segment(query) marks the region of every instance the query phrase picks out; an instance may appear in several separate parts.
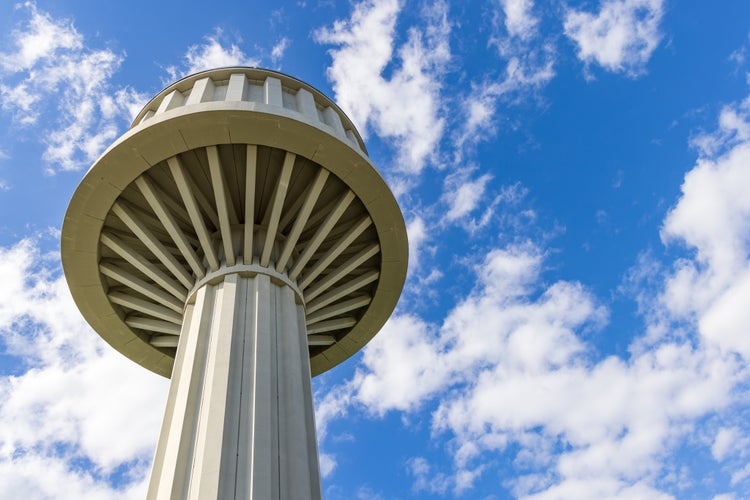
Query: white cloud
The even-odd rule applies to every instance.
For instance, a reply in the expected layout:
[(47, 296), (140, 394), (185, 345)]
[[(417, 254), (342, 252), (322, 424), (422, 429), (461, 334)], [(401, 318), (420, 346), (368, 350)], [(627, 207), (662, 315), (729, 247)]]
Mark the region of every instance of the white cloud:
[(529, 38), (535, 33), (539, 20), (532, 14), (533, 0), (499, 0), (504, 14), (504, 25), (509, 35), (524, 38)]
[(285, 52), (288, 48), (291, 42), (287, 37), (282, 37), (276, 45), (272, 49), (271, 54), (271, 58), (274, 63), (277, 63), (283, 56)]
[(492, 177), (490, 174), (484, 174), (474, 179), (470, 179), (474, 169), (468, 168), (459, 170), (446, 177), (444, 185), (444, 190), (442, 198), (444, 202), (448, 204), (449, 208), (445, 215), (445, 221), (452, 222), (465, 218), (473, 211), (477, 208), (484, 196), (487, 184)]
[(393, 316), (377, 336), (368, 345), (364, 351), (363, 362), (367, 369), (357, 374), (353, 383), (356, 388), (356, 399), (370, 410), (381, 415), (391, 409), (408, 410), (418, 409), (424, 399), (442, 387), (449, 375), (438, 356), (440, 346), (437, 337), (428, 331), (428, 325), (418, 317), (410, 315)]
[(14, 86), (10, 86), (0, 83), (0, 97), (2, 100), (2, 109), (6, 111), (14, 112), (14, 117), (21, 125), (29, 125), (36, 122), (39, 113), (35, 106), (42, 96), (29, 89), (29, 85), (25, 83), (19, 83)]
[(429, 234), (424, 220), (421, 216), (416, 216), (407, 224), (407, 231), (409, 246), (409, 272), (412, 273), (420, 268), (420, 257), (424, 251), (424, 244), (429, 241)]
[(259, 66), (259, 60), (246, 55), (236, 43), (222, 43), (223, 32), (217, 29), (214, 35), (206, 36), (203, 43), (192, 45), (186, 50), (181, 67), (173, 66), (168, 67), (169, 83), (188, 75), (202, 71), (221, 67), (234, 66), (248, 66), (255, 67)]
[(62, 49), (79, 50), (83, 49), (83, 38), (76, 30), (70, 20), (53, 20), (49, 14), (39, 11), (34, 2), (27, 2), (16, 5), (17, 9), (22, 8), (30, 11), (31, 17), (26, 30), (15, 29), (10, 33), (18, 49), (15, 53), (5, 54), (0, 54), (0, 66), (7, 71), (29, 70), (45, 59)]
[[(42, 498), (50, 498), (63, 491), (78, 498), (142, 498), (164, 406), (168, 381), (137, 366), (109, 347), (87, 326), (75, 307), (59, 268), (59, 261), (41, 253), (34, 240), (24, 240), (10, 247), (0, 249), (0, 329), (6, 352), (23, 364), (20, 373), (0, 377), (0, 491), (0, 497), (17, 498), (20, 491)], [(120, 486), (114, 486), (108, 477), (123, 464), (129, 465), (131, 473)], [(73, 464), (82, 460), (90, 461), (92, 466), (83, 470)]]
[(475, 88), (474, 92), (464, 100), (464, 106), (465, 122), (463, 126), (464, 132), (458, 142), (460, 146), (468, 140), (478, 141), (478, 131), (490, 135), (494, 132), (493, 120), (495, 115), (496, 102), (498, 97), (494, 85), (486, 85), (480, 88)]
[(747, 260), (750, 243), (750, 203), (746, 194), (750, 186), (750, 173), (746, 167), (750, 159), (750, 142), (744, 142), (735, 146), (725, 154), (715, 159), (703, 159), (686, 175), (682, 188), (682, 197), (666, 218), (661, 232), (665, 243), (680, 242), (696, 253), (694, 258), (679, 261), (664, 293), (664, 301), (673, 313), (682, 316), (699, 315), (702, 333), (723, 347), (740, 353), (750, 360), (750, 345), (742, 331), (747, 310), (741, 304), (750, 302), (750, 265)]
[(427, 491), (433, 493), (444, 494), (450, 486), (448, 478), (443, 474), (433, 474), (432, 469), (428, 461), (423, 457), (413, 457), (407, 461), (406, 465), (409, 473), (415, 478), (411, 489), (416, 492), (423, 491)]
[(713, 157), (730, 147), (750, 140), (750, 96), (739, 103), (724, 106), (721, 111), (719, 117), (719, 125), (718, 129), (712, 132), (699, 134), (691, 140), (691, 145), (697, 148), (700, 154), (705, 157)]
[(533, 291), (541, 268), (541, 254), (532, 246), (523, 245), (491, 251), (477, 267), (481, 285), (471, 296), (462, 302), (450, 313), (441, 326), (432, 325), (413, 315), (395, 315), (365, 349), (363, 359), (364, 370), (358, 372), (353, 382), (355, 399), (379, 415), (392, 409), (415, 410), (427, 399), (450, 384), (465, 382), (477, 375), (476, 368), (490, 363), (519, 363), (528, 369), (537, 370), (558, 365), (571, 356), (575, 357), (583, 348), (570, 331), (571, 326), (602, 321), (603, 311), (597, 308), (579, 284), (559, 282), (547, 288), (535, 302), (527, 303), (525, 296)]
[(742, 468), (734, 472), (731, 477), (731, 483), (734, 487), (738, 483), (749, 477), (750, 477), (750, 464), (747, 464)]
[[(440, 79), (444, 65), (450, 58), (448, 38), (450, 30), (447, 20), (447, 3), (436, 2), (426, 14), (426, 26), (421, 28), (413, 27), (407, 30), (407, 40), (398, 48), (395, 39), (395, 28), (402, 6), (398, 0), (363, 0), (355, 5), (350, 19), (336, 21), (332, 27), (318, 30), (315, 34), (317, 42), (335, 46), (329, 51), (333, 62), (328, 71), (328, 77), (332, 82), (337, 102), (351, 118), (363, 134), (369, 126), (380, 136), (395, 139), (399, 152), (396, 168), (405, 173), (418, 174), (435, 151), (444, 131), (444, 121), (440, 110), (441, 88)], [(385, 77), (387, 68), (390, 74)]]
[(521, 89), (532, 88), (530, 89), (539, 88), (547, 83), (555, 76), (553, 50), (549, 45), (543, 45), (541, 52), (534, 52), (533, 57), (511, 57), (508, 61), (505, 71), (505, 79), (500, 83), (489, 87), (487, 91), (498, 96)]
[(747, 438), (743, 439), (742, 436), (742, 431), (737, 427), (724, 427), (719, 429), (715, 437), (715, 439), (711, 447), (711, 451), (712, 455), (716, 460), (720, 461), (724, 459), (735, 450), (745, 448), (750, 442)]
[(320, 473), (322, 478), (326, 478), (332, 474), (337, 464), (335, 459), (332, 455), (320, 452), (319, 457), (319, 461)]
[(728, 493), (726, 494), (720, 494), (713, 497), (712, 500), (735, 500), (738, 498), (732, 493)]
[(663, 0), (601, 0), (599, 13), (593, 14), (582, 10), (568, 9), (565, 15), (564, 26), (565, 34), (576, 43), (578, 51), (578, 58), (587, 65), (595, 63), (609, 71), (626, 73), (631, 76), (637, 76), (645, 70), (645, 66), (661, 39), (659, 27), (663, 12)]
[(112, 76), (122, 63), (122, 56), (109, 50), (94, 50), (84, 45), (84, 39), (69, 20), (54, 19), (47, 13), (40, 11), (33, 2), (27, 2), (18, 8), (27, 18), (24, 24), (11, 32), (10, 37), (14, 50), (0, 53), (0, 100), (3, 111), (12, 112), (17, 124), (28, 126), (35, 125), (46, 112), (57, 116), (49, 119), (45, 132), (40, 134), (46, 147), (43, 156), (51, 173), (60, 170), (75, 170), (89, 166), (116, 135), (120, 127), (133, 117), (138, 104), (145, 102), (145, 97), (129, 88), (118, 88), (111, 83)]
[(71, 470), (70, 464), (53, 457), (44, 457), (36, 455), (28, 456), (24, 455), (11, 462), (0, 461), (0, 497), (10, 499), (50, 499), (63, 497), (90, 500), (139, 500), (145, 497), (145, 484), (138, 483), (129, 485), (123, 488), (112, 488), (104, 484), (99, 483), (88, 474)]

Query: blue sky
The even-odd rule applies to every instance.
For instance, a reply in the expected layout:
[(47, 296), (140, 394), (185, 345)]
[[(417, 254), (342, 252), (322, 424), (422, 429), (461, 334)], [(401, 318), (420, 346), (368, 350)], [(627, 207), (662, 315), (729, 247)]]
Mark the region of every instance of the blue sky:
[(394, 190), (404, 213), (410, 237), (410, 271), (400, 304), (385, 328), (361, 353), (313, 381), (325, 499), (503, 498), (687, 498), (742, 499), (750, 489), (750, 121), (750, 4), (739, 0), (720, 3), (677, 0), (488, 0), (456, 2), (398, 0), (259, 2), (213, 2), (210, 8), (178, 2), (41, 1), (0, 5), (0, 498), (143, 498), (166, 395), (167, 381), (138, 367), (105, 345), (80, 319), (61, 275), (58, 236), (67, 203), (85, 171), (149, 98), (174, 79), (212, 66), (255, 65), (280, 70), (310, 83), (337, 101), (364, 135), (372, 159)]

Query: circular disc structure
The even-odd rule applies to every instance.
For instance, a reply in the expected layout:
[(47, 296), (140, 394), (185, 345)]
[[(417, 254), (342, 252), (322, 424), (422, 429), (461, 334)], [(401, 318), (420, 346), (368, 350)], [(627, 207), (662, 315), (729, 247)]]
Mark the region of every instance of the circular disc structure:
[(92, 327), (111, 345), (131, 359), (157, 373), (170, 377), (186, 304), (194, 300), (197, 289), (233, 273), (250, 276), (261, 273), (290, 287), (304, 308), (312, 375), (320, 374), (354, 354), (379, 331), (395, 307), (406, 276), (408, 249), (404, 219), (391, 191), (368, 158), (362, 139), (348, 118), (332, 101), (306, 83), (273, 71), (239, 67), (214, 70), (192, 75), (167, 87), (146, 105), (129, 129), (92, 166), (77, 189), (66, 214), (62, 234), (62, 264), (76, 304)]

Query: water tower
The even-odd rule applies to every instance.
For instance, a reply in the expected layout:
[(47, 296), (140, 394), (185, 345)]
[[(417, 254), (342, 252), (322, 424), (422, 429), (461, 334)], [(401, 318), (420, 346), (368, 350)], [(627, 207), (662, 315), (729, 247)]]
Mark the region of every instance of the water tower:
[(379, 331), (395, 307), (405, 280), (408, 252), (404, 219), (391, 192), (371, 162), (359, 133), (337, 105), (313, 87), (286, 75), (262, 69), (235, 67), (194, 74), (167, 87), (147, 104), (130, 127), (92, 166), (76, 190), (66, 214), (62, 232), (62, 263), (74, 300), (88, 322), (111, 346), (142, 366), (172, 379), (148, 491), (148, 499), (319, 499), (321, 492), (310, 377), (336, 366), (359, 350)]

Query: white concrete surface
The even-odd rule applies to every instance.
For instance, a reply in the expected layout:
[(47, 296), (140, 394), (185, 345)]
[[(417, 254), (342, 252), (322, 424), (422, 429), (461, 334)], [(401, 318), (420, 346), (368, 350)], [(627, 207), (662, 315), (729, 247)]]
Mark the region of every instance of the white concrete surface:
[(309, 361), (307, 350), (304, 308), (292, 288), (266, 274), (233, 274), (224, 275), (220, 282), (200, 286), (187, 307), (169, 392), (167, 406), (148, 491), (148, 499), (257, 499), (311, 500), (321, 498)]

